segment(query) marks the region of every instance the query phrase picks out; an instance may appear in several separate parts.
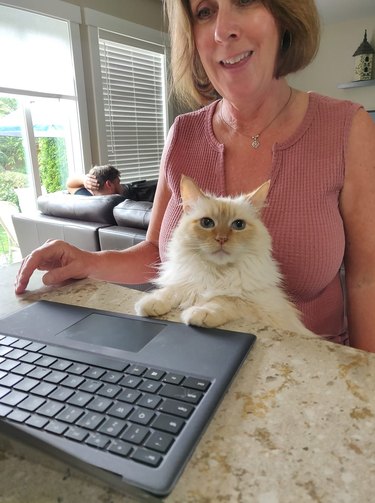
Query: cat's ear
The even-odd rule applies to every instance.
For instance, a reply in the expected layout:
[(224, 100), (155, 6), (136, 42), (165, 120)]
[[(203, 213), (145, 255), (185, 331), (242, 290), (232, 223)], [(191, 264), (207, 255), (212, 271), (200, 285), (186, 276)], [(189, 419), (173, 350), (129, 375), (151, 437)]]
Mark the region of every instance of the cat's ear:
[(183, 209), (185, 213), (189, 213), (192, 205), (196, 200), (200, 198), (205, 197), (203, 193), (200, 189), (196, 184), (192, 178), (182, 175), (180, 182), (180, 190), (182, 201)]
[(255, 208), (260, 209), (263, 207), (269, 190), (270, 184), (270, 180), (269, 180), (265, 182), (259, 187), (249, 194), (248, 193), (247, 198)]

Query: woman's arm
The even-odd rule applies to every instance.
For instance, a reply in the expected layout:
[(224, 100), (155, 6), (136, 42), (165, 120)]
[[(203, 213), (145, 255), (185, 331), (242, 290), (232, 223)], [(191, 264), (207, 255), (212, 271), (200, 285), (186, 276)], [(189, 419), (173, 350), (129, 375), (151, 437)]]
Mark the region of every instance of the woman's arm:
[(345, 180), (340, 202), (344, 222), (346, 238), (345, 263), (345, 274), (347, 291), (349, 334), (351, 346), (365, 350), (375, 352), (375, 125), (369, 115), (361, 108), (354, 117), (349, 141), (347, 157)]
[(47, 271), (43, 278), (43, 282), (48, 285), (58, 284), (69, 279), (78, 279), (89, 277), (119, 283), (134, 284), (148, 282), (156, 275), (156, 267), (159, 262), (159, 240), (160, 228), (164, 213), (170, 197), (170, 192), (165, 179), (164, 172), (163, 159), (154, 201), (150, 223), (145, 241), (123, 251), (112, 251), (90, 252), (82, 250), (63, 241), (49, 241), (35, 250), (23, 260), (16, 279), (15, 290), (17, 294), (23, 293), (27, 287), (30, 277), (36, 269)]

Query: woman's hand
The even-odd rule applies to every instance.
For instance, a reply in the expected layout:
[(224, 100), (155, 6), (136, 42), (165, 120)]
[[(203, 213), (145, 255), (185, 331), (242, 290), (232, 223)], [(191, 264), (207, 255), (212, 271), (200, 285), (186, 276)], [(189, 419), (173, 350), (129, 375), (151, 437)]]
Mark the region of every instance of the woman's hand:
[(43, 271), (49, 271), (42, 277), (44, 285), (53, 285), (61, 283), (69, 279), (81, 279), (88, 276), (90, 260), (95, 254), (82, 250), (60, 240), (49, 240), (43, 245), (35, 250), (24, 259), (18, 272), (15, 284), (15, 290), (16, 294), (20, 294), (24, 292), (31, 276), (36, 269)]

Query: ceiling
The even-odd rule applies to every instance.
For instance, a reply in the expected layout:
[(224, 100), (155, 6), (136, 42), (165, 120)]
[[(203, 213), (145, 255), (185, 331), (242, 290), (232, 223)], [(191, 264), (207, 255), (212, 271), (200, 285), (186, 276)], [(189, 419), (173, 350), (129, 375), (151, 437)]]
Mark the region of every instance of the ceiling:
[(375, 17), (375, 0), (315, 0), (324, 23), (332, 23), (346, 21), (353, 19), (356, 19), (369, 17)]

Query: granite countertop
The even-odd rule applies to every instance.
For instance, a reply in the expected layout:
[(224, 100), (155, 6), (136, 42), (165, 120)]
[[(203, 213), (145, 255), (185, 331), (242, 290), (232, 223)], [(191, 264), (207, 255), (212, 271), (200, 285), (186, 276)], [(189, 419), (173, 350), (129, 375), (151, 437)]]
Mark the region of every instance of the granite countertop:
[[(226, 325), (231, 330), (252, 331), (258, 335), (257, 341), (218, 410), (172, 494), (166, 499), (167, 503), (253, 502), (260, 503), (361, 503), (372, 502), (375, 478), (375, 355), (316, 339), (293, 334), (278, 334), (264, 327), (249, 327), (245, 323), (237, 322)], [(43, 454), (0, 436), (0, 503), (7, 503), (126, 503), (132, 500), (96, 482)], [(83, 280), (54, 289), (42, 288), (18, 298), (13, 295), (10, 281), (7, 287), (7, 302), (0, 309), (2, 315), (36, 300), (43, 299), (133, 314), (133, 306), (140, 292), (116, 285), (92, 280)], [(177, 320), (176, 313), (170, 319)]]

